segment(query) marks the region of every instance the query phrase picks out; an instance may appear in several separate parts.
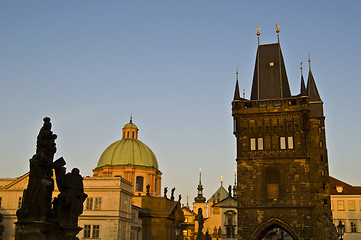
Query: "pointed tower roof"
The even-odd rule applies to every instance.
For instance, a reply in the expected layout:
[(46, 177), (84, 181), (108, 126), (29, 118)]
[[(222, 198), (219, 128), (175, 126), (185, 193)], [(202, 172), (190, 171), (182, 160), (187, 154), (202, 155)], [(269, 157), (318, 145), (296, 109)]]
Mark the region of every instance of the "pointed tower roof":
[(311, 60), (309, 60), (309, 72), (307, 84), (307, 95), (309, 96), (310, 100), (310, 102), (313, 102), (322, 101), (318, 92), (318, 91), (313, 75), (311, 70), (311, 66), (310, 64)]
[(259, 45), (257, 51), (251, 94), (251, 100), (273, 99), (288, 98), (292, 96), (290, 91), (285, 65), (279, 42), (273, 44)]
[(236, 73), (236, 85), (235, 89), (234, 100), (239, 100), (241, 99), (240, 94), (238, 80), (238, 70)]
[(303, 75), (303, 71), (302, 62), (301, 63), (301, 68), (300, 66), (301, 72), (301, 83), (300, 92), (300, 96), (307, 96), (307, 91), (305, 85), (305, 83)]

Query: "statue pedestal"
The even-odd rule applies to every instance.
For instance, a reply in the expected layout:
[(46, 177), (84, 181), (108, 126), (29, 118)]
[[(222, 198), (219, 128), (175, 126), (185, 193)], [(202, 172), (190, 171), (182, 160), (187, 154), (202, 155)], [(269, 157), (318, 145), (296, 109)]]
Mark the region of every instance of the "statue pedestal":
[(47, 222), (39, 221), (20, 221), (15, 223), (16, 225), (15, 236), (15, 240), (80, 240), (75, 236), (83, 229), (80, 227), (59, 227), (59, 225), (55, 223), (52, 224)]
[(48, 222), (38, 221), (21, 221), (15, 223), (16, 225), (15, 236), (15, 240), (45, 240), (47, 239), (46, 234), (46, 232), (50, 224)]

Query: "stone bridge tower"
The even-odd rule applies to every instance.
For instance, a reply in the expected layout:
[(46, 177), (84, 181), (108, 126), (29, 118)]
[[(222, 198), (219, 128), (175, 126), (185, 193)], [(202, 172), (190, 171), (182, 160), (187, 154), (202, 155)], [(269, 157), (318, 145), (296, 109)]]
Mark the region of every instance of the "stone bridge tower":
[[(261, 240), (276, 234), (288, 236), (284, 239), (309, 240), (333, 239), (335, 229), (332, 223), (332, 213), (330, 207), (329, 174), (325, 132), (325, 118), (323, 112), (323, 103), (319, 94), (310, 68), (306, 89), (301, 71), (301, 90), (299, 95), (292, 96), (290, 90), (280, 44), (278, 39), (278, 43), (262, 45), (258, 45), (250, 100), (240, 97), (238, 82), (238, 72), (234, 98), (232, 105), (232, 113), (234, 120), (234, 133), (237, 143), (238, 223), (238, 233), (239, 239), (250, 240)], [(279, 31), (277, 27), (277, 36)]]

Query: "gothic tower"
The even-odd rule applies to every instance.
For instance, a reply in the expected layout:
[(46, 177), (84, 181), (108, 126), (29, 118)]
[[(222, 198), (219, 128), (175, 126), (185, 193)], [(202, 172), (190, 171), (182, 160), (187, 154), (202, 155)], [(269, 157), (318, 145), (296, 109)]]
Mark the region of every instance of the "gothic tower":
[[(234, 99), (232, 103), (232, 113), (234, 120), (234, 132), (237, 148), (238, 228), (239, 239), (250, 240), (259, 240), (264, 239), (276, 232), (295, 240), (315, 240), (332, 239), (334, 229), (330, 204), (329, 178), (325, 131), (325, 118), (323, 114), (323, 103), (319, 95), (310, 67), (307, 88), (301, 75), (301, 93), (296, 96), (291, 95), (285, 66), (279, 41), (273, 44), (258, 45), (250, 100), (240, 97), (237, 78)], [(279, 31), (277, 25), (277, 36)]]

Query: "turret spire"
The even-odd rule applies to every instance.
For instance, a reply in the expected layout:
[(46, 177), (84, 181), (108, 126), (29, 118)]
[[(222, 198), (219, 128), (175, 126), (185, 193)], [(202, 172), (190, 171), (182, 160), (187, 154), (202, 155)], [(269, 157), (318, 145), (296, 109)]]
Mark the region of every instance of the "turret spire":
[(307, 93), (304, 80), (303, 73), (303, 69), (302, 64), (303, 64), (302, 62), (300, 63), (301, 67), (300, 65), (301, 75), (301, 83), (300, 92), (300, 96), (307, 96)]
[(322, 101), (318, 92), (318, 90), (312, 73), (311, 68), (311, 61), (310, 59), (308, 60), (309, 64), (309, 72), (307, 84), (307, 94), (310, 98), (310, 102), (313, 102)]
[(235, 89), (234, 100), (239, 100), (241, 99), (240, 94), (239, 88), (238, 77), (238, 69), (237, 67), (236, 74), (236, 85)]
[(312, 117), (323, 117), (323, 106), (322, 108), (323, 103), (319, 94), (313, 75), (311, 69), (311, 61), (309, 58), (309, 72), (307, 84), (307, 94), (310, 100), (310, 114), (308, 114)]

